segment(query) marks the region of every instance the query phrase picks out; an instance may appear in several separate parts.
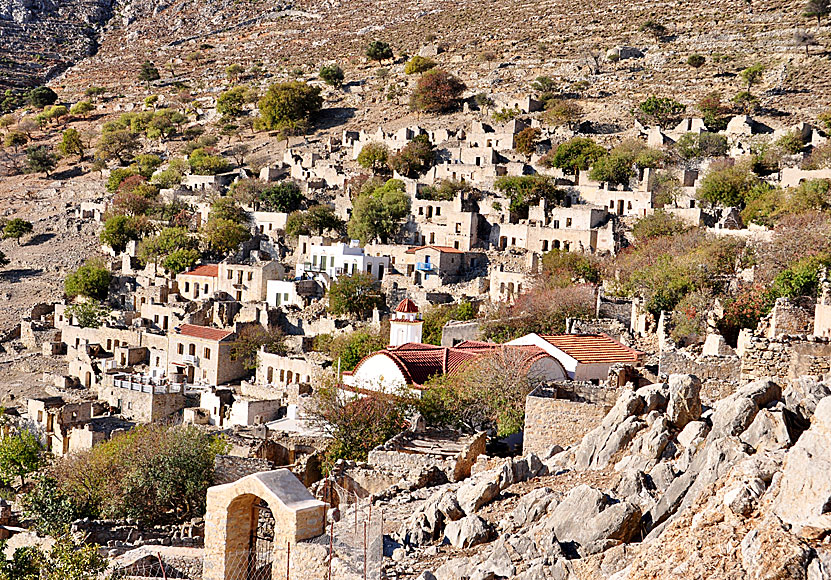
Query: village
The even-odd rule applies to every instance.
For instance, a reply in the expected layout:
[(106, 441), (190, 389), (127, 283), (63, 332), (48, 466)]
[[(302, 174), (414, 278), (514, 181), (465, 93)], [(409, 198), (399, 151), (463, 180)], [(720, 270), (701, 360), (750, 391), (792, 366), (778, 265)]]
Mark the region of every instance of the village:
[[(345, 41), (340, 8), (286, 4), (266, 13), (244, 6), (143, 6), (116, 11), (93, 50), (93, 33), (28, 65), (16, 56), (0, 110), (0, 514), (0, 580), (184, 579), (199, 580), (633, 580), (689, 578), (831, 580), (831, 166), (831, 110), (820, 84), (793, 85), (823, 52), (819, 40), (831, 9), (808, 3), (804, 15), (817, 29), (769, 41), (790, 58), (783, 65), (764, 52), (738, 56), (686, 50), (690, 30), (651, 19), (612, 43), (559, 56), (515, 42), (499, 53), (496, 33), (467, 47), (446, 32), (387, 44), (383, 27), (367, 26)], [(24, 6), (0, 15), (0, 37), (26, 47)], [(747, 23), (768, 23), (776, 12), (747, 3)], [(42, 86), (18, 88), (25, 75), (55, 65)], [(393, 17), (380, 6), (378, 18), (444, 18), (440, 9)], [(31, 41), (48, 45), (46, 28)], [(112, 74), (112, 62), (135, 78)]]

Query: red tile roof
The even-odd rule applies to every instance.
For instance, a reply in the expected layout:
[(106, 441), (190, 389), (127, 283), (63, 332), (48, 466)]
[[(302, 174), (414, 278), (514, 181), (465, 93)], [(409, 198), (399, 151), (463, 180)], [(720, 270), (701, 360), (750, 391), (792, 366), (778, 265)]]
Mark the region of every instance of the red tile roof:
[(210, 277), (218, 277), (218, 264), (208, 264), (206, 265), (201, 265), (197, 267), (190, 271), (184, 272), (183, 275), (199, 276)]
[(235, 333), (231, 330), (221, 329), (189, 324), (184, 324), (176, 328), (178, 329), (178, 334), (197, 338), (215, 341), (221, 341)]
[(542, 339), (564, 352), (579, 362), (585, 364), (599, 363), (636, 362), (645, 354), (626, 346), (604, 334), (558, 334), (556, 335), (539, 335)]
[(406, 251), (406, 253), (411, 254), (424, 249), (433, 249), (445, 253), (465, 253), (464, 251), (448, 246), (429, 245), (420, 246), (411, 248)]
[(401, 301), (398, 305), (395, 310), (396, 312), (405, 313), (418, 313), (419, 309), (413, 301), (407, 298)]
[(551, 356), (538, 346), (509, 346), (477, 341), (465, 341), (454, 347), (444, 347), (419, 343), (408, 343), (370, 354), (363, 358), (353, 370), (351, 374), (355, 374), (365, 361), (376, 355), (386, 356), (394, 362), (401, 372), (406, 382), (416, 388), (420, 388), (427, 380), (436, 375), (453, 373), (461, 369), (466, 363), (503, 348), (515, 349), (523, 353), (523, 365), (528, 366), (542, 358)]

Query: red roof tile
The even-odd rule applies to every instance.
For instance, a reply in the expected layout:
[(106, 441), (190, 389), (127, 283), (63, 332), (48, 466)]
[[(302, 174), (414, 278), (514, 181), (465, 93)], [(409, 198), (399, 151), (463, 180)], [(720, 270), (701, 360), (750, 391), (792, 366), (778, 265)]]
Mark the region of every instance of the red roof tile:
[(579, 362), (585, 364), (599, 363), (638, 362), (643, 353), (622, 344), (606, 335), (600, 334), (559, 334), (555, 335), (539, 335), (542, 339), (564, 352)]
[(188, 336), (215, 341), (220, 341), (235, 333), (231, 330), (221, 329), (189, 324), (184, 324), (176, 328), (178, 329), (178, 334)]
[(405, 313), (418, 313), (419, 309), (413, 301), (407, 298), (401, 301), (398, 305), (395, 310), (396, 312)]
[(185, 275), (197, 276), (212, 277), (218, 277), (218, 264), (208, 264), (206, 265), (201, 265), (197, 267), (192, 270), (182, 273)]
[(406, 251), (406, 253), (411, 254), (424, 249), (433, 249), (445, 253), (464, 253), (464, 251), (448, 246), (429, 245), (420, 246), (411, 248)]

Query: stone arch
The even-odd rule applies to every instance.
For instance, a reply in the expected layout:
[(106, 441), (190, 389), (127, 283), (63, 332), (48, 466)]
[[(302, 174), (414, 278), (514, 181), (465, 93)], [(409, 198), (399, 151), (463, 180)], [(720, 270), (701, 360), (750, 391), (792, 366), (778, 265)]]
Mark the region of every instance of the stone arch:
[(271, 578), (279, 578), (278, 570), (285, 570), (286, 547), (297, 542), (321, 535), (325, 528), (325, 503), (315, 499), (297, 478), (288, 470), (281, 469), (250, 475), (232, 483), (212, 487), (208, 489), (205, 522), (205, 550), (203, 572), (203, 580), (247, 580), (253, 577), (247, 563), (253, 546), (256, 550), (252, 533), (256, 529), (258, 504), (263, 503), (270, 509), (274, 522), (271, 555)]

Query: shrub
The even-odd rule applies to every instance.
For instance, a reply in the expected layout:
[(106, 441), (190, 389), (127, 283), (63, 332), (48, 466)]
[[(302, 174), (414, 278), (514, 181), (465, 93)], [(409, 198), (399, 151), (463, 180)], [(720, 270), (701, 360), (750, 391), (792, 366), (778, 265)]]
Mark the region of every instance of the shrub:
[(498, 111), (494, 111), (491, 116), (493, 120), (497, 122), (502, 123), (508, 122), (520, 116), (523, 113), (517, 108), (511, 108), (503, 107)]
[(516, 143), (515, 150), (519, 153), (529, 158), (534, 154), (541, 135), (541, 131), (539, 128), (527, 127), (518, 133), (515, 138)]
[(575, 174), (581, 170), (586, 170), (598, 160), (608, 153), (603, 147), (597, 145), (591, 138), (575, 137), (561, 144), (550, 154), (545, 157), (540, 161), (545, 165), (559, 168), (568, 173)]
[(699, 68), (704, 65), (706, 61), (705, 57), (699, 54), (693, 54), (688, 57), (686, 62), (690, 66), (694, 68)]
[(469, 302), (461, 302), (456, 304), (438, 305), (430, 307), (423, 312), (423, 329), (422, 342), (428, 344), (441, 345), (442, 331), (445, 324), (452, 320), (459, 321), (465, 321), (474, 319), (476, 314), (476, 308)]
[(458, 99), (466, 87), (459, 79), (443, 70), (434, 68), (422, 74), (411, 97), (410, 105), (416, 111), (432, 113), (439, 113), (446, 112), (457, 104)]
[(567, 287), (575, 283), (598, 283), (600, 279), (600, 272), (597, 261), (593, 256), (574, 252), (570, 252), (558, 249), (554, 249), (542, 255), (542, 269), (543, 277), (548, 287)]
[(366, 317), (376, 307), (381, 308), (384, 303), (383, 294), (378, 283), (370, 273), (357, 272), (348, 276), (342, 275), (332, 282), (327, 293), (328, 299), (328, 311), (336, 316), (347, 315), (359, 317)]
[(348, 233), (351, 238), (367, 243), (375, 239), (379, 239), (384, 243), (398, 232), (402, 221), (409, 213), (412, 201), (405, 191), (403, 182), (392, 179), (382, 185), (372, 184), (353, 201), (353, 210), (348, 226)]
[(41, 86), (30, 90), (27, 96), (28, 101), (33, 107), (42, 108), (52, 105), (57, 101), (58, 96), (50, 87)]
[(758, 180), (747, 168), (739, 165), (728, 165), (728, 166), (712, 168), (703, 178), (697, 192), (698, 198), (711, 204), (732, 207), (742, 206), (748, 193)]
[(781, 272), (776, 276), (770, 289), (768, 295), (771, 302), (780, 297), (793, 298), (804, 296), (811, 296), (816, 297), (820, 282), (819, 275), (821, 270), (831, 268), (831, 253), (821, 253), (816, 255), (800, 259), (785, 270)]
[(342, 86), (345, 76), (343, 70), (337, 64), (323, 65), (319, 72), (320, 78), (329, 85), (338, 88)]
[(679, 138), (675, 145), (678, 154), (685, 159), (692, 159), (710, 157), (721, 157), (726, 155), (728, 150), (728, 145), (726, 136), (715, 133), (703, 132), (699, 134), (695, 133), (686, 133)]
[(667, 35), (667, 30), (665, 26), (659, 22), (651, 19), (649, 19), (639, 27), (639, 32), (644, 32), (654, 37), (655, 39), (660, 40)]
[(686, 106), (668, 97), (664, 97), (650, 96), (644, 101), (640, 103), (634, 113), (639, 122), (646, 124), (652, 124), (665, 127), (678, 122), (682, 113), (686, 110)]
[(317, 348), (322, 347), (335, 361), (340, 360), (340, 371), (352, 371), (362, 358), (374, 352), (384, 349), (389, 344), (388, 334), (371, 332), (361, 329), (339, 335), (324, 345), (317, 344)]
[(231, 167), (231, 163), (221, 156), (209, 153), (204, 149), (199, 148), (193, 151), (188, 158), (188, 162), (193, 173), (197, 175), (217, 175), (229, 171)]
[(258, 120), (259, 126), (267, 130), (282, 130), (291, 131), (303, 129), (309, 123), (311, 116), (317, 113), (322, 105), (322, 99), (320, 95), (320, 88), (310, 86), (306, 83), (296, 82), (280, 83), (271, 85), (264, 96), (258, 102), (260, 116)]
[(385, 42), (376, 40), (369, 43), (366, 48), (365, 53), (370, 60), (374, 60), (380, 62), (384, 60), (393, 58), (393, 51), (389, 44)]
[(524, 214), (530, 205), (539, 203), (544, 198), (549, 204), (557, 204), (563, 201), (564, 192), (556, 187), (551, 177), (542, 175), (529, 175), (525, 176), (501, 176), (495, 182), (495, 188), (510, 198), (509, 208), (511, 212)]
[(432, 167), (435, 162), (435, 154), (433, 146), (426, 135), (419, 135), (410, 141), (397, 153), (390, 158), (389, 164), (392, 169), (401, 175), (411, 178), (415, 178), (425, 173)]
[(100, 261), (89, 261), (74, 272), (66, 276), (64, 283), (65, 294), (71, 299), (77, 296), (83, 296), (94, 299), (102, 300), (106, 299), (110, 283), (112, 276), (109, 270)]
[(285, 337), (282, 330), (266, 331), (261, 325), (243, 327), (231, 348), (230, 357), (232, 361), (240, 360), (245, 370), (256, 371), (258, 364), (258, 352), (262, 349), (267, 353), (284, 355), (286, 352)]
[(776, 146), (785, 153), (793, 155), (802, 152), (805, 146), (802, 137), (798, 132), (794, 130), (785, 134), (776, 141)]
[(286, 180), (267, 187), (258, 195), (265, 211), (288, 213), (298, 209), (301, 205), (305, 198), (302, 193), (299, 186), (296, 182)]
[(388, 163), (390, 156), (389, 148), (385, 145), (380, 143), (369, 143), (362, 147), (357, 159), (358, 164), (366, 169), (370, 169), (374, 172), (379, 172), (388, 169)]
[(405, 74), (409, 75), (414, 74), (420, 74), (435, 67), (437, 63), (431, 59), (415, 55), (406, 64), (404, 70)]
[(642, 217), (634, 224), (632, 232), (636, 239), (646, 239), (656, 237), (677, 235), (689, 229), (689, 226), (679, 219), (672, 215), (662, 210), (656, 210), (650, 215)]
[(579, 104), (572, 100), (563, 100), (558, 99), (554, 100), (549, 100), (546, 104), (546, 110), (543, 116), (543, 120), (550, 125), (555, 126), (565, 125), (570, 126), (578, 122), (582, 115), (583, 111)]
[(735, 345), (740, 330), (744, 328), (755, 330), (762, 317), (766, 315), (772, 305), (766, 289), (760, 284), (741, 287), (735, 296), (723, 300), (723, 315), (718, 324), (718, 329), (728, 343)]

